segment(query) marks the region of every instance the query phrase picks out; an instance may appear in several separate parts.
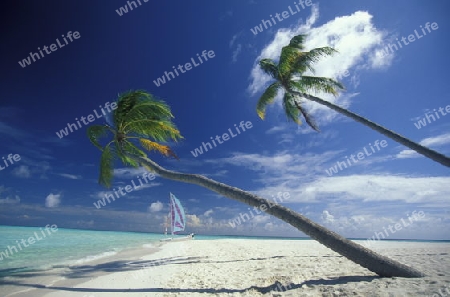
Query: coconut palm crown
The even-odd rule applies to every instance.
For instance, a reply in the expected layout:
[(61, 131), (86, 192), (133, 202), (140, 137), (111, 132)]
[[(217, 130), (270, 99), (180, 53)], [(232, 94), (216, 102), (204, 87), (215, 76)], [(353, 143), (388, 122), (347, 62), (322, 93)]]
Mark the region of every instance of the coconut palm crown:
[(287, 118), (301, 125), (299, 117), (303, 116), (307, 124), (316, 131), (319, 131), (318, 126), (302, 105), (301, 97), (291, 91), (298, 90), (302, 93), (307, 94), (311, 91), (322, 92), (335, 95), (338, 95), (338, 89), (344, 89), (342, 84), (330, 78), (303, 75), (308, 70), (315, 74), (312, 64), (320, 60), (320, 58), (331, 55), (337, 51), (330, 47), (324, 47), (312, 49), (311, 51), (305, 52), (303, 42), (307, 35), (299, 35), (292, 38), (289, 45), (283, 47), (278, 64), (270, 59), (263, 59), (258, 63), (263, 71), (273, 77), (276, 81), (267, 88), (260, 98), (257, 104), (257, 112), (260, 118), (264, 120), (266, 107), (268, 104), (273, 103), (279, 90), (284, 90), (283, 105)]
[[(159, 142), (176, 141), (182, 138), (180, 132), (172, 121), (173, 116), (169, 106), (164, 102), (156, 99), (150, 94), (144, 91), (138, 90), (124, 93), (119, 96), (116, 109), (112, 110), (112, 125), (108, 124), (90, 126), (87, 130), (88, 137), (93, 144), (102, 151), (100, 166), (99, 183), (110, 189), (113, 176), (114, 161), (119, 160), (126, 166), (138, 167), (139, 163), (133, 158), (129, 154), (137, 156), (146, 157), (146, 153), (136, 145), (138, 144), (144, 149), (150, 151), (157, 151), (165, 156), (177, 158), (177, 156), (169, 146), (158, 143)], [(103, 147), (100, 143), (100, 139), (110, 137), (110, 140)]]

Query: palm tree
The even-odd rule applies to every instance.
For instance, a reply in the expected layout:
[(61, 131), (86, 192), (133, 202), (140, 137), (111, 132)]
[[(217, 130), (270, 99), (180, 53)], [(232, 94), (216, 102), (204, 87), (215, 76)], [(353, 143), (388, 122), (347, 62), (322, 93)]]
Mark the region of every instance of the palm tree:
[(321, 92), (334, 95), (338, 95), (338, 89), (345, 89), (340, 83), (330, 78), (303, 75), (308, 70), (314, 74), (314, 69), (311, 65), (323, 57), (331, 55), (337, 51), (330, 47), (326, 47), (316, 48), (309, 51), (304, 51), (304, 41), (307, 35), (299, 35), (292, 38), (289, 45), (282, 48), (281, 55), (277, 65), (272, 59), (262, 59), (259, 63), (262, 70), (276, 80), (267, 88), (258, 101), (256, 109), (260, 118), (264, 119), (267, 105), (274, 102), (276, 96), (279, 90), (284, 91), (283, 101), (283, 105), (287, 118), (301, 125), (299, 118), (301, 113), (307, 123), (313, 130), (320, 131), (313, 119), (304, 108), (302, 99), (310, 100), (328, 107), (363, 124), (405, 146), (445, 166), (450, 167), (450, 158), (442, 154), (410, 140), (367, 119), (359, 115), (327, 101), (312, 95), (308, 92)]
[[(109, 188), (113, 178), (113, 167), (115, 159), (122, 161), (126, 165), (136, 167), (141, 166), (165, 178), (201, 186), (224, 196), (258, 208), (288, 223), (331, 249), (381, 276), (390, 277), (419, 277), (424, 276), (421, 272), (388, 258), (375, 253), (325, 228), (303, 216), (281, 205), (275, 204), (266, 199), (205, 177), (201, 175), (181, 173), (165, 169), (147, 157), (145, 152), (138, 148), (133, 142), (138, 142), (146, 150), (155, 150), (166, 156), (177, 158), (171, 148), (158, 142), (172, 140), (176, 141), (182, 137), (179, 131), (171, 120), (173, 116), (168, 105), (143, 91), (136, 91), (123, 94), (118, 98), (117, 108), (112, 113), (114, 125), (90, 126), (87, 131), (88, 137), (93, 144), (102, 151), (100, 162), (99, 184)], [(100, 145), (100, 139), (109, 135), (112, 139), (104, 145)]]

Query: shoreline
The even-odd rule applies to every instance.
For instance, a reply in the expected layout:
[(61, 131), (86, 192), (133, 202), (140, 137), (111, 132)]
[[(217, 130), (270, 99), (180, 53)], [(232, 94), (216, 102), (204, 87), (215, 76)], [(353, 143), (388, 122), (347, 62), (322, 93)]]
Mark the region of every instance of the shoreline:
[[(23, 286), (15, 286), (16, 291), (32, 288), (34, 290), (5, 296), (11, 297), (55, 297), (106, 296), (189, 296), (394, 296), (432, 296), (450, 285), (449, 266), (450, 243), (408, 242), (378, 242), (371, 247), (372, 250), (420, 270), (427, 275), (423, 278), (381, 278), (368, 270), (350, 261), (313, 240), (271, 240), (227, 239), (205, 240), (194, 239), (190, 241), (156, 243), (155, 247), (124, 250), (113, 256), (80, 265), (65, 267), (65, 272), (53, 270), (52, 278), (65, 277), (47, 287), (35, 277), (22, 278)], [(356, 242), (362, 244), (361, 240)]]
[[(74, 287), (96, 278), (107, 275), (126, 266), (128, 261), (133, 258), (147, 256), (160, 250), (163, 244), (155, 243), (150, 243), (153, 247), (136, 247), (126, 248), (110, 255), (90, 260), (86, 257), (73, 261), (73, 264), (65, 265), (55, 265), (48, 269), (36, 269), (0, 278), (1, 293), (6, 294), (4, 297), (20, 297), (25, 296), (42, 297), (49, 293), (50, 287), (69, 288)], [(19, 290), (6, 290), (14, 287), (23, 287)], [(20, 280), (29, 280), (31, 281), (21, 284)]]

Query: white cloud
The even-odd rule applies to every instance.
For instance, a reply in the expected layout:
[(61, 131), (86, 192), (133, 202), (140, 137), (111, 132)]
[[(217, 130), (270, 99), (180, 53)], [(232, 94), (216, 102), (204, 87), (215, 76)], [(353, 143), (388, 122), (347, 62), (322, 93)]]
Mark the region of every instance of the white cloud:
[(203, 226), (203, 223), (200, 218), (195, 215), (186, 215), (187, 221), (187, 226), (192, 227), (199, 227)]
[(328, 212), (330, 211), (324, 210), (322, 214), (322, 220), (325, 222), (329, 223), (333, 223), (335, 219), (333, 218), (335, 217)]
[[(444, 146), (442, 145), (450, 144), (450, 133), (446, 133), (448, 134), (444, 134), (434, 137), (432, 137), (426, 138), (419, 142), (419, 144), (423, 145), (423, 146), (432, 148), (437, 147)], [(414, 151), (415, 150), (405, 149), (407, 150), (403, 150), (396, 155), (397, 158), (401, 159), (422, 157), (423, 156), (419, 154)]]
[(137, 178), (137, 176), (143, 177), (141, 176), (145, 173), (149, 174), (148, 169), (147, 171), (144, 167), (140, 167), (138, 168), (124, 168), (114, 169), (114, 176), (123, 179), (132, 179)]
[(136, 186), (138, 186), (140, 187), (133, 190), (134, 191), (138, 191), (148, 188), (156, 187), (162, 185), (161, 183), (152, 182), (150, 183), (145, 183), (141, 185), (137, 183), (136, 182)]
[(396, 155), (396, 158), (402, 159), (411, 158), (417, 158), (421, 156), (421, 155), (417, 153), (413, 150), (407, 149), (408, 150), (403, 150)]
[(434, 137), (432, 137), (426, 138), (421, 141), (420, 142), (421, 145), (429, 147), (436, 147), (444, 145), (450, 143), (450, 133), (446, 133), (448, 134), (444, 134)]
[[(393, 174), (381, 171), (376, 173), (372, 167), (369, 174), (349, 174), (342, 171), (339, 176), (328, 177), (325, 171), (341, 152), (337, 151), (329, 151), (319, 154), (305, 153), (291, 154), (286, 151), (270, 154), (242, 154), (235, 153), (231, 157), (206, 161), (220, 165), (231, 164), (258, 172), (260, 179), (255, 179), (263, 185), (258, 189), (253, 191), (266, 198), (274, 193), (283, 192), (289, 192), (291, 197), (288, 203), (304, 203), (332, 201), (360, 201), (364, 202), (375, 201), (396, 201), (404, 203), (420, 203), (431, 205), (445, 206), (445, 198), (450, 196), (450, 189), (447, 185), (450, 181), (450, 177), (436, 176), (427, 177)], [(380, 156), (379, 163), (390, 161), (387, 157)]]
[(238, 37), (240, 34), (237, 34), (233, 35), (233, 36), (229, 43), (229, 44), (230, 49), (233, 45), (235, 41)]
[(239, 43), (236, 47), (236, 48), (233, 52), (232, 57), (232, 61), (233, 63), (237, 62), (237, 58), (239, 54), (240, 54), (242, 49), (242, 45), (240, 44)]
[(157, 202), (151, 203), (151, 205), (149, 207), (149, 211), (152, 212), (158, 212), (162, 210), (164, 205), (163, 204), (162, 202), (158, 201)]
[(20, 197), (17, 195), (15, 195), (14, 198), (9, 197), (9, 196), (3, 199), (0, 199), (0, 204), (16, 204), (20, 203)]
[(241, 31), (233, 36), (229, 43), (230, 50), (231, 49), (235, 48), (234, 49), (232, 53), (232, 61), (234, 64), (237, 60), (237, 56), (238, 57), (242, 50), (242, 44), (238, 43), (235, 45), (236, 40), (241, 36), (243, 32)]
[(209, 217), (214, 211), (211, 209), (208, 210), (204, 212), (204, 216)]
[(293, 198), (288, 202), (294, 202), (297, 198), (297, 202), (312, 201), (326, 201), (330, 199), (337, 201), (359, 201), (364, 202), (379, 201), (395, 201), (403, 203), (421, 203), (425, 205), (444, 205), (445, 197), (450, 196), (450, 188), (447, 186), (450, 181), (450, 177), (419, 177), (383, 174), (377, 175), (369, 174), (363, 175), (352, 175), (327, 178), (329, 177), (318, 178), (311, 182), (303, 184), (296, 187), (291, 185), (291, 189), (287, 189)]
[(21, 165), (17, 167), (11, 172), (16, 176), (22, 178), (29, 178), (31, 176), (31, 172), (28, 166), (24, 165)]
[(69, 179), (81, 179), (81, 176), (70, 174), (61, 173), (60, 175), (59, 173), (59, 175)]
[(51, 193), (46, 197), (45, 204), (46, 207), (51, 208), (58, 207), (61, 201), (61, 195), (59, 194), (53, 194)]
[(15, 204), (20, 203), (20, 197), (17, 195), (11, 194), (13, 195), (8, 195), (9, 192), (10, 194), (11, 189), (9, 189), (2, 185), (0, 185), (0, 194), (4, 194), (1, 196), (5, 196), (5, 192), (6, 194), (6, 198), (0, 198), (0, 204)]

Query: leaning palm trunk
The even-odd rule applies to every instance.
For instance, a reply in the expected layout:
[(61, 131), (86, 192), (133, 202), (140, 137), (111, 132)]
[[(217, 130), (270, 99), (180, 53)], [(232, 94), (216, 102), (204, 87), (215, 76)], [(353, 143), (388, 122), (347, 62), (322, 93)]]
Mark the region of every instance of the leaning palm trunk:
[(378, 254), (341, 236), (335, 232), (331, 231), (301, 215), (281, 205), (271, 203), (267, 200), (234, 187), (229, 186), (196, 174), (186, 174), (173, 171), (167, 170), (146, 157), (139, 157), (127, 153), (128, 157), (133, 159), (151, 171), (156, 173), (165, 178), (201, 186), (227, 197), (245, 203), (251, 206), (258, 207), (265, 205), (266, 212), (288, 223), (334, 251), (342, 255), (352, 261), (383, 277), (419, 277), (424, 276), (421, 272), (388, 258)]
[(340, 107), (334, 104), (317, 97), (308, 94), (302, 93), (296, 91), (290, 90), (290, 93), (304, 98), (326, 106), (367, 126), (378, 132), (407, 147), (445, 166), (450, 167), (450, 158), (442, 154), (412, 141), (400, 135), (377, 124), (357, 114)]

